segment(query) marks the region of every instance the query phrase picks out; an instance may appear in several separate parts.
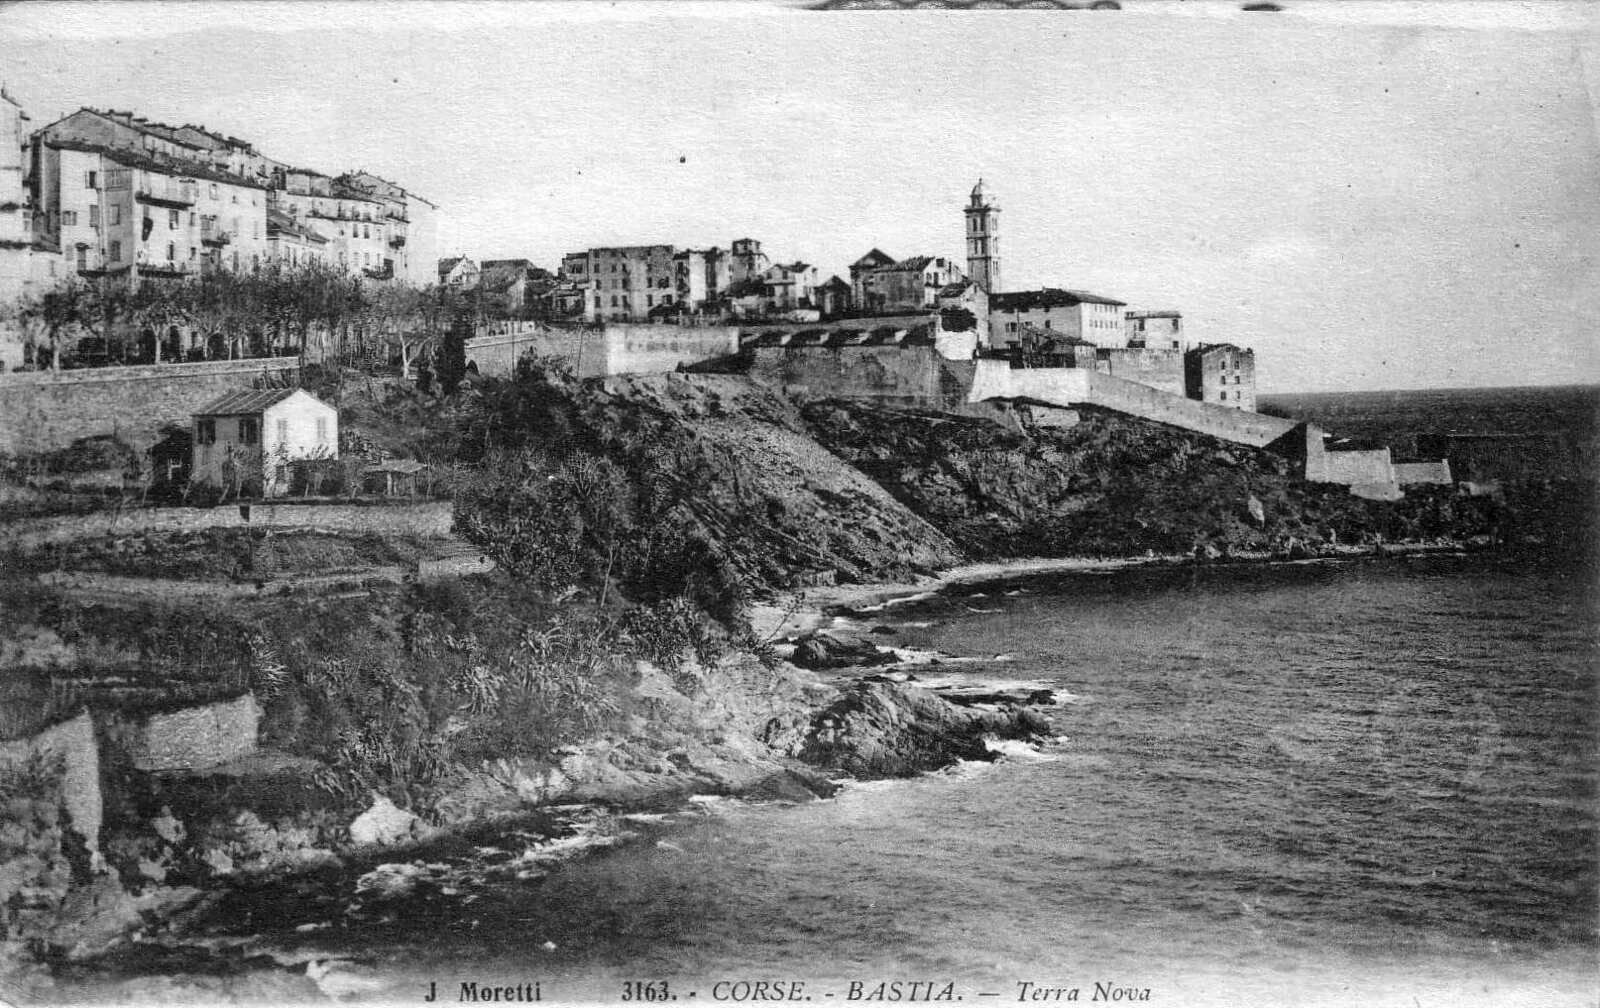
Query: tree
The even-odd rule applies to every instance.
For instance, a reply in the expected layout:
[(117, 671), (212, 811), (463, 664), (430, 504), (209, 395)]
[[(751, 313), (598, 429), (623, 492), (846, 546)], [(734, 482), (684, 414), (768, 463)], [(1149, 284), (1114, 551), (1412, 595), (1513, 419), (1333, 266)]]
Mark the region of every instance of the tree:
[(161, 344), (163, 336), (179, 325), (191, 322), (196, 299), (190, 283), (144, 278), (131, 291), (127, 307), (130, 318), (142, 329), (150, 329), (155, 335), (153, 359), (158, 364), (161, 360)]
[(16, 311), (23, 326), (28, 361), (35, 367), (42, 366), (39, 358), (40, 346), (47, 346), (49, 351), (49, 367), (54, 370), (60, 369), (62, 343), (78, 323), (83, 304), (80, 287), (74, 279), (70, 279), (22, 301)]
[(455, 392), (466, 375), (466, 341), (472, 334), (472, 321), (470, 313), (464, 308), (458, 308), (451, 319), (450, 327), (442, 342), (436, 361), (436, 374), (442, 393), (448, 396)]
[(133, 317), (133, 292), (126, 280), (121, 277), (99, 277), (74, 286), (80, 293), (81, 300), (78, 317), (79, 324), (92, 335), (102, 341), (108, 359), (126, 360), (127, 352), (124, 336)]

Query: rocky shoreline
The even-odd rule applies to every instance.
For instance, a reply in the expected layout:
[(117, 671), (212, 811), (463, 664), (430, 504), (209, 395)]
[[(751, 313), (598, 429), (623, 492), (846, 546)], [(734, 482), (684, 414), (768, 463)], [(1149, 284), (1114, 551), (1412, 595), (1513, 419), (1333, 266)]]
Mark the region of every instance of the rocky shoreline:
[[(300, 1000), (327, 997), (333, 988), (318, 982), (316, 958), (272, 949), (271, 939), (220, 938), (213, 933), (219, 912), (242, 893), (317, 885), (315, 880), (410, 872), (394, 865), (435, 863), (443, 852), (506, 833), (552, 848), (525, 867), (545, 873), (564, 859), (629, 841), (628, 816), (676, 815), (710, 798), (797, 802), (829, 797), (845, 782), (910, 776), (966, 761), (997, 759), (989, 744), (1002, 740), (1039, 743), (1050, 731), (1037, 709), (1052, 702), (1048, 693), (990, 693), (970, 698), (941, 695), (880, 666), (835, 665), (826, 675), (782, 661), (769, 671), (737, 657), (720, 667), (695, 670), (705, 685), (696, 701), (670, 689), (664, 670), (643, 667), (638, 692), (658, 706), (630, 737), (605, 738), (567, 751), (555, 767), (501, 760), (461, 776), (431, 824), (380, 796), (345, 826), (233, 805), (235, 791), (220, 789), (225, 806), (165, 808), (150, 822), (114, 824), (119, 844), (139, 843), (146, 849), (139, 874), (123, 879), (115, 870), (45, 873), (44, 881), (60, 890), (55, 914), (35, 926), (33, 938), (0, 948), (0, 983), (10, 999), (25, 1003), (92, 1000), (107, 1003), (203, 1003), (239, 993), (229, 976), (248, 977), (250, 995)], [(39, 847), (47, 862), (65, 838), (48, 803), (50, 826)], [(791, 655), (837, 637), (813, 631), (782, 643)], [(238, 827), (247, 821), (255, 836), (241, 844)], [(261, 986), (260, 970), (288, 974)], [(209, 865), (198, 881), (192, 866), (198, 861)], [(42, 908), (51, 894), (34, 892)]]

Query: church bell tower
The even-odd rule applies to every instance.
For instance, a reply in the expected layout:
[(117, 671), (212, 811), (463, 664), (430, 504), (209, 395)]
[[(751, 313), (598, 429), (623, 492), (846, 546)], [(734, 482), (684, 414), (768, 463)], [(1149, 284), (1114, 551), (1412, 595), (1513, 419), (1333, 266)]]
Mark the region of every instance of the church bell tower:
[(971, 192), (969, 205), (965, 206), (968, 277), (988, 294), (1000, 292), (1000, 257), (998, 227), (999, 206), (986, 202), (983, 184), (981, 178)]

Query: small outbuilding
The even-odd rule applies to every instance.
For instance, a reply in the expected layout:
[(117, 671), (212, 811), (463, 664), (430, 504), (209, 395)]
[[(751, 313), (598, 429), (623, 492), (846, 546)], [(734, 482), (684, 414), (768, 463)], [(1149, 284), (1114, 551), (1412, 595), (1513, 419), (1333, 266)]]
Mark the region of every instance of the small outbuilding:
[(338, 458), (338, 411), (301, 388), (231, 391), (193, 413), (193, 481), (240, 493), (258, 488), (262, 496), (281, 496), (289, 491), (291, 463), (302, 460)]
[(414, 496), (417, 492), (417, 476), (429, 468), (426, 464), (410, 459), (387, 459), (379, 463), (367, 466), (363, 471), (364, 489), (369, 492), (382, 494), (386, 496)]

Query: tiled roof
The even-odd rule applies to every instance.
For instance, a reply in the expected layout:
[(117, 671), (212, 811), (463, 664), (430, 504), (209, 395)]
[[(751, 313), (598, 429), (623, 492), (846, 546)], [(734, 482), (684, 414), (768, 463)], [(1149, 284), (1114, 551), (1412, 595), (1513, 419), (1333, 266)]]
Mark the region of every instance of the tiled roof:
[(1059, 306), (1071, 306), (1082, 303), (1095, 303), (1119, 306), (1124, 306), (1125, 302), (1081, 291), (1051, 288), (1045, 288), (1038, 290), (990, 294), (990, 310), (1022, 311)]
[(270, 238), (274, 231), (284, 233), (317, 243), (326, 243), (328, 239), (310, 228), (300, 223), (294, 216), (276, 208), (268, 207), (267, 215), (268, 234)]
[(105, 155), (123, 166), (159, 172), (166, 175), (207, 180), (258, 189), (268, 189), (266, 181), (233, 174), (198, 162), (172, 157), (154, 157), (145, 152), (132, 149), (71, 139), (45, 140), (50, 147)]
[(1182, 318), (1181, 313), (1175, 310), (1159, 310), (1157, 311), (1130, 311), (1124, 314), (1127, 318), (1134, 319), (1177, 318)]
[(903, 271), (920, 272), (933, 262), (934, 257), (928, 256), (915, 256), (894, 264), (891, 269), (897, 271)]
[(859, 267), (874, 267), (892, 265), (895, 260), (879, 249), (875, 247), (852, 264), (852, 268)]
[(938, 292), (938, 297), (958, 297), (974, 285), (969, 281), (961, 281), (949, 284), (941, 288)]
[(286, 399), (300, 390), (296, 388), (287, 389), (241, 390), (227, 393), (209, 403), (204, 407), (193, 412), (197, 416), (234, 415), (258, 413)]
[(445, 276), (451, 271), (467, 257), (461, 257), (452, 257), (439, 260), (438, 265), (438, 272), (440, 276)]
[(842, 289), (848, 291), (850, 287), (849, 283), (836, 275), (834, 275), (821, 285), (821, 289), (825, 290), (834, 289)]

